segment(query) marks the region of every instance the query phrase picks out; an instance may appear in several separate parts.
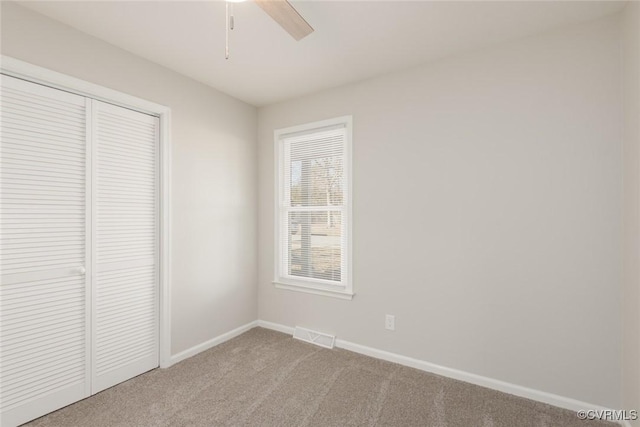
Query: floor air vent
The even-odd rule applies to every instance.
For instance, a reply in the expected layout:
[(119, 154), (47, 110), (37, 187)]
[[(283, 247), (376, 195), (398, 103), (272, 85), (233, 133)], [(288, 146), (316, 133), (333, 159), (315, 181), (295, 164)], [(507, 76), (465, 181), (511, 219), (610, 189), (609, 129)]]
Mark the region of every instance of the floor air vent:
[(335, 336), (314, 331), (300, 327), (296, 327), (293, 334), (293, 338), (297, 339), (317, 345), (323, 347), (331, 349), (334, 347), (335, 340)]

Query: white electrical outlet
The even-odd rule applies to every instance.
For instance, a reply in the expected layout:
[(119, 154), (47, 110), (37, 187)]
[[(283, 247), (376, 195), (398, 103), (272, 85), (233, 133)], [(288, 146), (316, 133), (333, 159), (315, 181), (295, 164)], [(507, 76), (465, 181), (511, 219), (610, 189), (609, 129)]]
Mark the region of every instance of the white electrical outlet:
[(395, 330), (395, 316), (393, 315), (388, 315), (388, 313), (385, 317), (385, 328), (388, 330)]

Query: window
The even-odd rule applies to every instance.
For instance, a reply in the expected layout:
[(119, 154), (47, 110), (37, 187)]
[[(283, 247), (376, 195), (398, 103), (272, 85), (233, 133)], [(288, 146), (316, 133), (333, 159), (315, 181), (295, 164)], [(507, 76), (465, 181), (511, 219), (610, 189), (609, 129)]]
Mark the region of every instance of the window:
[(276, 261), (274, 282), (277, 287), (351, 299), (352, 292), (350, 256), (351, 246), (351, 116), (280, 130), (275, 132), (277, 181), (276, 196)]

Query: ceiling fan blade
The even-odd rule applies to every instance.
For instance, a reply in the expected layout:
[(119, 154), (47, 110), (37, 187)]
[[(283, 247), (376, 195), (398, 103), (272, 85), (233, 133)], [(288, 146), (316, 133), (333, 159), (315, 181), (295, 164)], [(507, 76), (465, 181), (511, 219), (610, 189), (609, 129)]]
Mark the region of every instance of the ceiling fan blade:
[(296, 40), (298, 41), (305, 37), (314, 31), (314, 30), (297, 11), (287, 0), (254, 0), (257, 5), (259, 6), (273, 19)]

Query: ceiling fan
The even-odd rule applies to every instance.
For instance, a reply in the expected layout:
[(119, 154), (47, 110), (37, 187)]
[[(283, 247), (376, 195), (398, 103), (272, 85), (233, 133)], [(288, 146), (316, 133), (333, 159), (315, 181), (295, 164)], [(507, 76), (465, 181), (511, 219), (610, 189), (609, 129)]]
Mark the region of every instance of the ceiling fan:
[[(315, 31), (310, 25), (292, 5), (288, 0), (253, 0), (256, 4), (297, 41), (298, 41)], [(228, 32), (234, 28), (234, 22), (233, 9), (229, 10), (229, 4), (232, 8), (234, 3), (241, 2), (245, 0), (227, 0), (227, 34), (225, 52), (225, 57), (227, 60), (229, 56), (228, 41)]]
[(313, 32), (314, 30), (293, 6), (286, 0), (254, 0), (255, 3), (261, 8), (275, 21), (297, 41), (300, 40)]

